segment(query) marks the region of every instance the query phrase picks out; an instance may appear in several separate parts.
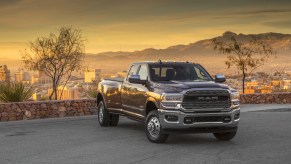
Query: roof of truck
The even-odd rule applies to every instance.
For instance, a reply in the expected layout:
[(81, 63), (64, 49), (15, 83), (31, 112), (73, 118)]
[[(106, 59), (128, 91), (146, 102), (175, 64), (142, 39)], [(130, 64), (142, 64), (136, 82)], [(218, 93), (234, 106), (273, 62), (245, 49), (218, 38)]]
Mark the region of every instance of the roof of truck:
[(194, 64), (194, 62), (184, 61), (165, 61), (160, 60), (156, 61), (147, 61), (135, 62), (132, 64), (186, 64), (184, 63)]

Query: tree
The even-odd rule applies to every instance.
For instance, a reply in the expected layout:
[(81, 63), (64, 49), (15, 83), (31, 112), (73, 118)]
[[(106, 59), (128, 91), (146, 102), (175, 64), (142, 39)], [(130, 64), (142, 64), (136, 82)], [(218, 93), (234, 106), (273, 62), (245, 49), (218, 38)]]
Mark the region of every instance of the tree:
[(214, 43), (214, 50), (218, 50), (220, 52), (218, 53), (228, 54), (227, 59), (225, 62), (228, 68), (235, 66), (238, 70), (242, 72), (242, 79), (243, 83), (242, 89), (243, 87), (243, 93), (245, 93), (245, 79), (247, 75), (247, 74), (252, 72), (259, 67), (265, 64), (266, 63), (268, 58), (275, 54), (275, 52), (271, 46), (264, 41), (263, 40), (259, 40), (252, 36), (249, 40), (244, 42), (240, 41), (239, 40), (236, 36), (237, 35), (234, 35), (229, 38), (230, 39), (216, 38), (211, 41)]
[(7, 102), (20, 102), (28, 100), (32, 96), (33, 92), (33, 88), (30, 86), (26, 86), (22, 83), (0, 83), (0, 101)]
[(84, 52), (85, 48), (84, 43), (84, 38), (83, 38), (80, 30), (70, 27), (63, 27), (58, 30), (57, 34), (50, 33), (48, 37), (39, 37), (33, 42), (29, 42), (29, 50), (25, 50), (22, 56), (22, 60), (26, 68), (30, 70), (37, 71), (43, 73), (49, 77), (52, 81), (52, 92), (49, 96), (49, 100), (54, 99), (56, 100), (62, 96), (62, 92), (59, 96), (57, 90), (57, 89), (62, 80), (65, 80), (62, 90), (63, 90), (71, 76), (73, 72), (81, 69), (83, 59), (85, 56)]

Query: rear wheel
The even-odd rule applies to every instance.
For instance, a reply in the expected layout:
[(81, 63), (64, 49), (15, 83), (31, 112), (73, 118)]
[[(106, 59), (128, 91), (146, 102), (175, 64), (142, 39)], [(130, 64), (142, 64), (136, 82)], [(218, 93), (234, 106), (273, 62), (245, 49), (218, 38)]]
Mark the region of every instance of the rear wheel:
[(237, 128), (236, 130), (232, 132), (218, 133), (213, 133), (214, 136), (219, 140), (224, 140), (225, 141), (230, 140), (234, 138), (237, 132)]
[(159, 113), (155, 110), (149, 113), (146, 120), (145, 129), (147, 137), (150, 142), (157, 143), (162, 143), (166, 141), (169, 135), (168, 134), (164, 134), (163, 131), (162, 127), (159, 120), (158, 114)]
[(98, 105), (98, 120), (100, 125), (105, 127), (109, 125), (110, 121), (110, 115), (105, 108), (104, 103), (102, 100)]

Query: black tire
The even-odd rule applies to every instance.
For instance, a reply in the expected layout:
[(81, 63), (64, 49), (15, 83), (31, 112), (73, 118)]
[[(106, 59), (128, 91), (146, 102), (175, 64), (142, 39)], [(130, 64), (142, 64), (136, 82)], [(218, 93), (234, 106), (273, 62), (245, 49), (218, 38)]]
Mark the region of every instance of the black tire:
[(237, 128), (236, 130), (232, 132), (218, 133), (213, 133), (214, 136), (219, 140), (226, 141), (230, 140), (234, 138), (237, 132)]
[(100, 125), (104, 127), (108, 126), (110, 122), (110, 115), (106, 109), (103, 101), (100, 101), (98, 105), (98, 120)]
[(117, 126), (119, 121), (119, 115), (114, 114), (110, 114), (110, 120), (109, 125), (112, 126)]
[(164, 143), (167, 139), (169, 135), (163, 133), (163, 129), (160, 123), (158, 114), (157, 110), (152, 110), (147, 116), (145, 126), (146, 135), (149, 141), (155, 143)]

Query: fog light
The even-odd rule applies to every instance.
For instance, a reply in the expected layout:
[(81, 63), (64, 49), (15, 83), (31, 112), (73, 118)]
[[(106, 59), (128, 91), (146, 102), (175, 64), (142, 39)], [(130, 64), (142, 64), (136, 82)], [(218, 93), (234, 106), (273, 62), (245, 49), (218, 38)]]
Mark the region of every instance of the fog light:
[(226, 122), (224, 123), (229, 122), (231, 121), (231, 117), (230, 116), (227, 116), (223, 117), (223, 122)]
[(184, 123), (187, 124), (192, 124), (194, 120), (192, 119), (194, 118), (189, 117), (185, 117), (184, 119)]
[(174, 115), (167, 115), (166, 114), (165, 119), (170, 122), (174, 122), (178, 121), (178, 117)]

